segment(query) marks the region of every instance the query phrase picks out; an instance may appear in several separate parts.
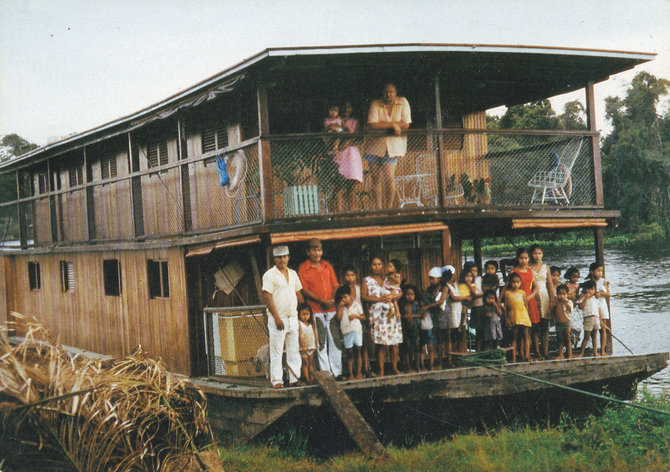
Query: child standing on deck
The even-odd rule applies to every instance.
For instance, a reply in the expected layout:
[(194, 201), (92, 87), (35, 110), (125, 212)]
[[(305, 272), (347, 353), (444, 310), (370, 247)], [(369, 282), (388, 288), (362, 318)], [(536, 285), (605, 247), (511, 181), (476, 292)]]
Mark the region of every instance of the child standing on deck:
[(517, 344), (520, 344), (520, 355), (522, 361), (530, 361), (530, 328), (532, 325), (528, 310), (528, 299), (530, 298), (525, 291), (521, 289), (522, 280), (520, 274), (516, 272), (511, 272), (508, 278), (507, 284), (503, 290), (501, 297), (503, 303), (505, 307), (505, 320), (508, 327), (512, 329), (512, 362), (516, 362), (517, 350)]
[(610, 297), (609, 284), (603, 277), (604, 269), (603, 264), (594, 261), (589, 267), (589, 274), (588, 278), (594, 282), (596, 286), (595, 291), (595, 296), (598, 301), (599, 315), (601, 322), (601, 330), (600, 334), (601, 348), (601, 355), (605, 357), (608, 340), (607, 332), (609, 328), (609, 321), (610, 317), (609, 302)]
[[(361, 348), (363, 344), (362, 337), (362, 326), (361, 322), (365, 320), (362, 307), (359, 302), (355, 301), (350, 294), (350, 289), (346, 284), (337, 289), (334, 296), (334, 300), (336, 307), (336, 317), (340, 322), (340, 326), (344, 339), (344, 347), (347, 353), (350, 379), (362, 379), (361, 371), (362, 367)], [(356, 369), (354, 373), (354, 358), (356, 361)]]
[[(361, 288), (358, 282), (358, 276), (353, 266), (350, 265), (345, 267), (344, 279), (344, 283), (350, 290), (350, 296), (362, 306), (361, 295)], [(371, 345), (369, 323), (367, 320), (361, 322), (363, 343), (361, 351), (362, 355), (362, 372), (367, 375), (370, 371), (369, 362), (369, 356), (368, 351)]]
[(302, 303), (297, 306), (299, 321), (299, 339), (300, 355), (302, 359), (302, 364), (301, 368), (302, 374), (306, 382), (310, 383), (314, 383), (314, 363), (313, 356), (316, 349), (316, 341), (317, 337), (315, 324), (313, 321), (313, 317), (311, 309), (307, 303)]
[(497, 300), (496, 291), (489, 289), (484, 292), (483, 299), (484, 303), (482, 307), (482, 319), (481, 326), (484, 331), (484, 341), (486, 344), (486, 349), (495, 349), (501, 343), (503, 336), (501, 322), (502, 308)]
[(561, 283), (556, 290), (556, 297), (553, 304), (552, 312), (556, 325), (556, 332), (558, 340), (558, 355), (555, 359), (564, 359), (563, 348), (566, 347), (566, 354), (568, 359), (572, 359), (571, 328), (571, 314), (573, 310), (573, 305), (572, 301), (568, 299), (568, 287)]
[(584, 336), (579, 356), (577, 357), (583, 357), (587, 345), (590, 338), (592, 341), (594, 356), (599, 357), (597, 342), (597, 332), (600, 326), (598, 300), (595, 296), (596, 286), (595, 282), (588, 280), (581, 285), (582, 295), (578, 303), (583, 315), (584, 331)]
[(417, 372), (421, 369), (421, 353), (420, 336), (421, 308), (420, 304), (417, 298), (418, 290), (414, 285), (405, 285), (403, 292), (403, 297), (400, 301), (400, 305), (402, 316), (402, 320), (403, 342), (402, 346), (404, 362), (408, 372), (412, 369), (413, 363)]
[(575, 302), (578, 296), (580, 286), (578, 282), (580, 278), (580, 274), (578, 269), (576, 267), (572, 266), (565, 271), (564, 278), (568, 281), (564, 284), (568, 287), (568, 298), (574, 302)]
[(550, 274), (554, 288), (557, 288), (561, 283), (560, 276), (561, 272), (561, 268), (557, 266), (551, 266), (550, 269)]
[[(476, 288), (474, 284), (474, 278), (469, 266), (466, 266), (460, 274), (458, 288), (460, 295), (463, 299), (461, 303), (462, 307), (462, 319), (467, 320), (468, 318), (468, 314), (472, 305), (474, 296), (476, 292)], [(459, 353), (467, 352), (467, 325), (461, 330), (459, 332), (458, 343), (456, 348)]]

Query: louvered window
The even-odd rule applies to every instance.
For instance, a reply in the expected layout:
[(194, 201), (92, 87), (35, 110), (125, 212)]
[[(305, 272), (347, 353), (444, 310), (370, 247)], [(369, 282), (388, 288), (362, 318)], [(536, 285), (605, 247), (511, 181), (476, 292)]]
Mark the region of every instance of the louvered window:
[(222, 122), (214, 125), (203, 127), (202, 134), (202, 153), (218, 150), (228, 146), (228, 137), (227, 124)]
[(116, 156), (112, 156), (108, 157), (101, 158), (101, 162), (102, 178), (103, 180), (116, 177), (117, 175), (117, 169)]
[(73, 292), (75, 287), (74, 272), (73, 262), (68, 261), (60, 260), (62, 292)]
[(83, 174), (81, 165), (76, 167), (69, 168), (69, 186), (74, 187), (80, 185), (82, 185), (83, 181)]
[(168, 162), (168, 158), (167, 143), (165, 140), (160, 142), (153, 142), (148, 145), (148, 154), (149, 168), (166, 165)]

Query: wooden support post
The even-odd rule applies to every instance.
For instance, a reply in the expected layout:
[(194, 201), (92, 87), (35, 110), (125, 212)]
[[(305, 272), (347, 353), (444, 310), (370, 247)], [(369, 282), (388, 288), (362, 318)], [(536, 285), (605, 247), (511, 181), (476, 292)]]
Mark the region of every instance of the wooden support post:
[(342, 388), (335, 380), (329, 372), (325, 371), (320, 371), (315, 373), (316, 379), (324, 393), (328, 398), (334, 410), (349, 432), (352, 438), (362, 452), (371, 457), (388, 457), (388, 453), (382, 445), (374, 432), (361, 415)]
[[(85, 198), (87, 215), (88, 240), (91, 241), (96, 239), (95, 204), (94, 195), (95, 187), (87, 185)], [(92, 167), (88, 159), (87, 148), (83, 147), (84, 162), (83, 166), (84, 178), (84, 182), (88, 184), (93, 182)]]
[[(439, 204), (441, 208), (446, 208), (446, 197), (447, 167), (443, 160), (442, 150), (444, 147), (442, 134), (441, 133), (436, 136), (436, 158), (438, 182), (438, 190), (440, 199)], [(436, 73), (434, 79), (435, 109), (435, 127), (440, 130), (443, 128), (442, 119), (439, 77), (439, 73)]]
[(483, 273), (482, 269), (483, 269), (482, 253), (481, 242), (481, 238), (475, 238), (473, 241), (474, 257), (474, 261), (478, 268), (478, 272), (481, 276)]
[[(595, 197), (595, 202), (596, 206), (604, 206), (604, 198), (602, 180), (602, 169), (599, 139), (599, 135), (597, 135), (592, 137), (592, 158), (594, 175)], [(587, 126), (590, 131), (596, 132), (595, 107), (594, 82), (588, 82), (585, 89), (586, 95)]]
[[(58, 218), (56, 206), (56, 195), (51, 195), (47, 198), (49, 199), (50, 221), (52, 240), (53, 243), (58, 242)], [(47, 162), (47, 187), (48, 192), (52, 192), (56, 190), (55, 187), (55, 180), (52, 175), (51, 162), (50, 158)]]
[[(132, 206), (131, 204), (135, 238), (138, 237), (144, 236), (143, 207), (141, 176), (131, 177), (131, 192)], [(129, 167), (131, 173), (136, 172), (140, 170), (139, 161), (139, 149), (137, 144), (133, 143), (132, 137), (130, 132), (128, 132), (128, 145)]]
[(271, 162), (271, 150), (269, 141), (263, 138), (269, 134), (268, 100), (267, 89), (264, 84), (259, 84), (257, 90), (258, 123), (259, 127), (259, 135), (261, 138), (258, 143), (260, 178), (261, 207), (262, 221), (266, 223), (274, 218), (273, 189), (273, 180)]
[(254, 251), (253, 247), (249, 247), (248, 252), (251, 267), (258, 298), (258, 304), (264, 304), (263, 298), (262, 287), (262, 280), (258, 266), (257, 260)]
[[(19, 241), (21, 249), (27, 248), (27, 231), (25, 213), (23, 205), (21, 203), (17, 203), (17, 211), (19, 234)], [(18, 169), (16, 172), (17, 199), (18, 200), (22, 198), (21, 189), (21, 176)]]
[[(182, 195), (183, 221), (183, 232), (188, 234), (192, 229), (192, 214), (190, 188), (190, 178), (189, 165), (185, 164), (180, 166), (180, 179)], [(177, 119), (177, 138), (178, 160), (188, 159), (188, 150), (185, 129), (183, 117)]]
[(447, 230), (442, 231), (442, 251), (443, 263), (453, 265), (456, 271), (456, 277), (460, 273), (462, 254), (462, 241), (454, 233), (451, 228)]

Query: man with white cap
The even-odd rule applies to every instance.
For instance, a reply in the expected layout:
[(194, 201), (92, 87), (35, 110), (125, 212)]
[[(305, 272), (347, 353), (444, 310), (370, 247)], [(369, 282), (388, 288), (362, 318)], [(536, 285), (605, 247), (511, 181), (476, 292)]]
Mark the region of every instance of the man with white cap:
[(307, 241), (307, 247), (306, 251), (308, 258), (297, 270), (303, 287), (303, 292), (308, 303), (311, 307), (319, 336), (319, 343), (318, 350), (319, 370), (328, 371), (336, 378), (342, 375), (342, 356), (341, 351), (337, 346), (333, 335), (331, 323), (336, 313), (336, 308), (334, 304), (334, 293), (338, 285), (337, 277), (331, 265), (326, 261), (322, 259), (323, 250), (321, 240), (314, 238)]
[(298, 302), (303, 302), (301, 282), (296, 272), (288, 268), (289, 251), (287, 246), (277, 246), (273, 248), (274, 266), (263, 275), (262, 282), (263, 297), (271, 316), (268, 317), (270, 357), (270, 373), (272, 388), (283, 388), (282, 372), (282, 355), (285, 345), (286, 351), (286, 360), (289, 372), (289, 383), (291, 387), (297, 384), (302, 362), (299, 352), (299, 331), (297, 313)]

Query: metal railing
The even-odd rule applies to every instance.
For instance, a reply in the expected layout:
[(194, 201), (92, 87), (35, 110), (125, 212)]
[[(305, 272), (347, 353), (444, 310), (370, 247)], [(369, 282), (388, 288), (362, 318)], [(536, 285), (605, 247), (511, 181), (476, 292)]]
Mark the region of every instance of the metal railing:
[(267, 326), (266, 305), (261, 305), (250, 306), (205, 308), (203, 312), (203, 322), (205, 333), (205, 347), (208, 369), (208, 376), (217, 377), (250, 378), (262, 378), (269, 375), (269, 342)]
[[(404, 209), (423, 207), (487, 207), (492, 208), (566, 206), (572, 207), (595, 206), (595, 186), (590, 133), (503, 133), (492, 131), (425, 131), (408, 133), (406, 137), (406, 153), (398, 159), (392, 181), (386, 174), (388, 166), (378, 164), (384, 160), (370, 156), (370, 149), (378, 147), (379, 136), (325, 134), (275, 137), (269, 139), (273, 177), (272, 188), (274, 213), (277, 218), (362, 211), (367, 212), (391, 208)], [(558, 168), (569, 178), (561, 185), (533, 177)], [(387, 208), (382, 207), (385, 198), (392, 202)], [(544, 201), (536, 194), (545, 194)], [(555, 198), (560, 191), (561, 198)]]

